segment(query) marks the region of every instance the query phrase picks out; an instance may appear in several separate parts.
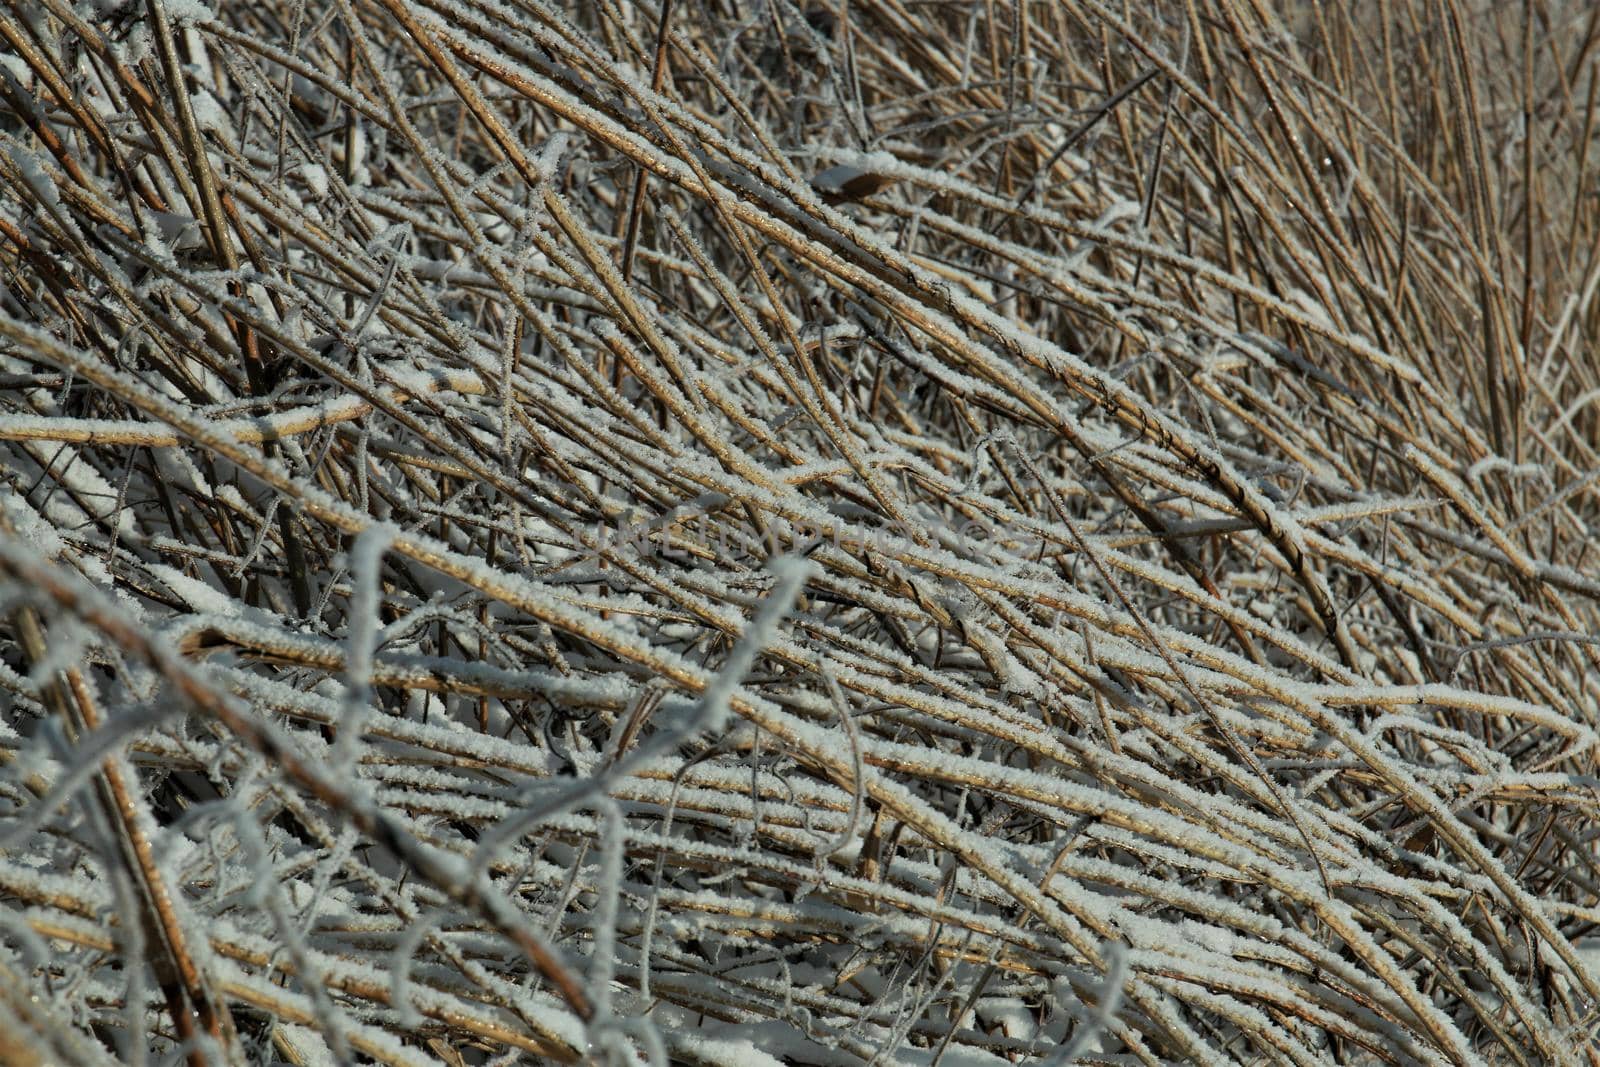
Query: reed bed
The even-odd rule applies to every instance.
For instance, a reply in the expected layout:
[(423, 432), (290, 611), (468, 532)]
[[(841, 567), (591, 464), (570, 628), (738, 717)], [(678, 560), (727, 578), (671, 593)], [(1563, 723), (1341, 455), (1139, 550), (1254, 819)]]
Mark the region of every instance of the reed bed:
[(1600, 1064), (1600, 609), (1600, 198), (1600, 8), (1556, 2), (1049, 2), (380, 0), (90, 3), (10, 0), (0, 11), (0, 472), (0, 1059), (9, 1064), (1000, 1064)]

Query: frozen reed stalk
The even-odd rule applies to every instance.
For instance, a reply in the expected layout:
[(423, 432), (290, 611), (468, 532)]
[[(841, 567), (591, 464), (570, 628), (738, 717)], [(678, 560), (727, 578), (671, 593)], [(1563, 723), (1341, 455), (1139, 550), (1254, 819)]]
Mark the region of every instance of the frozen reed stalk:
[(170, 1063), (879, 1063), (1593, 1063), (1599, 1042), (1600, 462), (1600, 23), (1584, 4), (975, 2), (411, 0), (91, 5), (0, 4), (0, 941), (0, 1060)]

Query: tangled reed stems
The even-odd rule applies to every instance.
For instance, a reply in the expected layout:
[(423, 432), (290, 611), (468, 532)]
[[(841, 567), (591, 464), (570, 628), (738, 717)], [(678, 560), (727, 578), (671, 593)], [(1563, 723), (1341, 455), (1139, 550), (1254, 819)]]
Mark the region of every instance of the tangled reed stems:
[(1585, 4), (1301, 3), (1287, 16), (1256, 0), (808, 3), (335, 0), (329, 4), (7, 0), (0, 158), (1, 755), (0, 1059), (8, 1063), (920, 1063), (1600, 1064), (1596, 740), (1600, 715), (1597, 97), (1600, 12)]

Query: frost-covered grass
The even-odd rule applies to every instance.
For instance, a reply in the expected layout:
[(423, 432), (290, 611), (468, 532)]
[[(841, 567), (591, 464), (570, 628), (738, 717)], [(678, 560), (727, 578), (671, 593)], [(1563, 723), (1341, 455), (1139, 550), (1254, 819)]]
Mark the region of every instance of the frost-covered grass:
[(1039, 0), (695, 0), (250, 2), (12, 0), (0, 22), (0, 1064), (1005, 1064), (1600, 1064), (1600, 361), (1600, 19), (1586, 3), (1326, 2)]

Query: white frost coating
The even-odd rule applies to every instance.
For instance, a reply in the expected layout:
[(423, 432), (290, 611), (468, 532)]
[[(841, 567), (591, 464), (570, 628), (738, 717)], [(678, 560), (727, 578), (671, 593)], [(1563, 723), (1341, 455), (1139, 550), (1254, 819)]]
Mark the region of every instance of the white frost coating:
[(46, 520), (21, 496), (7, 492), (0, 492), (0, 505), (15, 534), (30, 545), (45, 559), (54, 559), (62, 554), (66, 546), (55, 525)]
[(1142, 213), (1141, 205), (1135, 201), (1124, 199), (1119, 199), (1107, 206), (1097, 218), (1094, 224), (1097, 228), (1108, 229), (1118, 222), (1140, 217)]
[(6, 149), (9, 159), (33, 194), (41, 203), (53, 207), (59, 204), (60, 198), (56, 183), (46, 169), (41, 157), (13, 142)]
[(680, 1056), (722, 1067), (786, 1067), (785, 1062), (765, 1051), (765, 1043), (759, 1045), (755, 1039), (748, 1037), (712, 1037), (689, 1031), (672, 1029), (664, 1032), (669, 1044)]
[(383, 524), (374, 524), (358, 535), (350, 555), (350, 570), (354, 587), (347, 627), (346, 652), (346, 694), (344, 706), (347, 721), (342, 725), (333, 762), (342, 774), (352, 770), (365, 722), (370, 714), (373, 660), (379, 631), (380, 575), (382, 559), (400, 532), (394, 528)]
[(210, 92), (201, 89), (191, 96), (191, 109), (198, 127), (203, 131), (212, 131), (231, 139), (233, 131), (232, 121), (224, 108)]
[(215, 20), (215, 14), (211, 7), (202, 0), (161, 0), (162, 6), (170, 23), (175, 27), (186, 25), (202, 25)]
[(706, 689), (693, 715), (693, 729), (718, 734), (728, 714), (729, 702), (758, 656), (773, 640), (783, 619), (790, 610), (812, 568), (807, 561), (785, 557), (771, 561), (770, 569), (778, 581), (712, 682)]
[(1290, 289), (1290, 296), (1301, 312), (1325, 329), (1332, 331), (1337, 328), (1322, 302), (1312, 295), (1299, 288)]
[(552, 181), (558, 177), (562, 160), (569, 152), (573, 137), (568, 131), (558, 130), (551, 134), (535, 155), (533, 162), (541, 179), (545, 181)]
[(311, 1028), (279, 1022), (277, 1031), (307, 1067), (341, 1067), (331, 1050), (318, 1032)]
[(1491, 472), (1504, 472), (1507, 476), (1518, 479), (1531, 478), (1548, 480), (1549, 472), (1542, 464), (1533, 463), (1514, 464), (1504, 457), (1492, 455), (1478, 461), (1468, 468), (1467, 475), (1468, 481), (1476, 483)]
[(225, 593), (212, 587), (204, 582), (189, 577), (171, 567), (160, 564), (148, 564), (149, 570), (196, 611), (227, 617), (236, 617), (244, 611), (244, 605)]
[(308, 163), (301, 166), (300, 173), (313, 197), (320, 199), (328, 195), (329, 189), (329, 178), (327, 168), (319, 164), (312, 164)]
[[(1097, 1003), (1080, 1016), (1080, 1020), (1068, 1043), (1051, 1054), (1047, 1061), (1048, 1067), (1072, 1067), (1080, 1058), (1094, 1049), (1113, 1026), (1124, 995), (1124, 987), (1130, 974), (1128, 949), (1117, 941), (1105, 945), (1103, 951), (1109, 966), (1098, 991)], [(1071, 987), (1062, 988), (1067, 984), (1058, 982), (1056, 993), (1058, 1001), (1072, 997)]]

